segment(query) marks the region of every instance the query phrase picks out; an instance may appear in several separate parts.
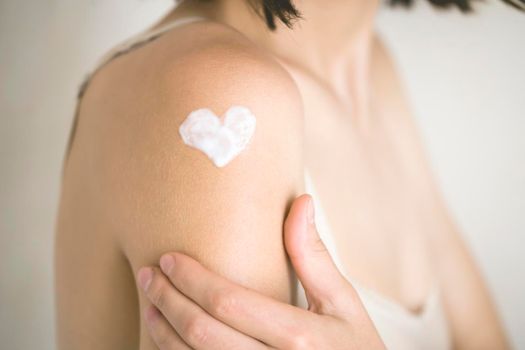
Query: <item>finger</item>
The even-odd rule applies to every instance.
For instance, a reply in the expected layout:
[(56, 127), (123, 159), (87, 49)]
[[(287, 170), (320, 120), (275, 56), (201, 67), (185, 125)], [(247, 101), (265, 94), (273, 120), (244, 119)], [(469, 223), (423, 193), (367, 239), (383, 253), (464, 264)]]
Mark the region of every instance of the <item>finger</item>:
[(351, 285), (339, 271), (330, 254), (318, 233), (315, 222), (314, 204), (310, 195), (305, 194), (297, 198), (292, 204), (284, 226), (284, 238), (286, 249), (297, 275), (305, 290), (309, 305), (309, 310), (324, 314), (337, 314), (343, 309), (351, 306), (357, 295)]
[(146, 309), (144, 313), (144, 318), (150, 334), (154, 342), (160, 350), (192, 350), (174, 330), (166, 319), (158, 310), (155, 306), (150, 304)]
[(232, 282), (225, 278), (207, 269), (194, 259), (181, 253), (170, 253), (162, 256), (160, 263), (163, 270), (177, 289), (194, 301), (215, 318), (249, 336), (260, 340), (268, 345), (279, 348), (292, 348), (289, 340), (295, 338), (290, 336), (311, 328), (316, 315), (303, 309), (284, 303)]
[(146, 287), (145, 292), (148, 298), (164, 316), (177, 334), (183, 339), (186, 344), (195, 349), (254, 349), (259, 350), (268, 348), (257, 340), (249, 337), (217, 320), (212, 317), (190, 299), (185, 296), (176, 289), (162, 272), (157, 268), (144, 268), (139, 271), (138, 281)]

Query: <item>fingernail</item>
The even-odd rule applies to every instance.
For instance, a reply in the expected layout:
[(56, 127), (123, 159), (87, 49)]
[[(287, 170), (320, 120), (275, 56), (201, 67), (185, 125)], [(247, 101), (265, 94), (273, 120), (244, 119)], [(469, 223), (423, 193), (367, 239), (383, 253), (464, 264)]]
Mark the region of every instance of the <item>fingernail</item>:
[(146, 292), (148, 288), (151, 283), (153, 277), (153, 273), (152, 269), (147, 267), (144, 267), (139, 270), (138, 275), (138, 281), (141, 288)]
[(313, 199), (314, 198), (310, 197), (309, 200), (307, 212), (308, 222), (310, 224), (314, 224), (315, 218), (314, 208)]
[(168, 254), (164, 255), (163, 255), (160, 260), (160, 265), (162, 270), (165, 274), (169, 274), (174, 264), (174, 259), (172, 255)]

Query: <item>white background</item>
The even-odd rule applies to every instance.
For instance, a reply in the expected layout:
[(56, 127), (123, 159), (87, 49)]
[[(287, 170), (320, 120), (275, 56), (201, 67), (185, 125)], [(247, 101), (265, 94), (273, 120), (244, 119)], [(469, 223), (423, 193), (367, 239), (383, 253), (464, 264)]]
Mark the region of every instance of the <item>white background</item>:
[[(516, 348), (525, 348), (525, 335), (519, 330), (525, 322), (525, 255), (522, 248), (525, 219), (525, 15), (494, 0), (476, 3), (477, 15), (465, 17), (457, 12), (436, 12), (421, 0), (413, 11), (382, 9), (378, 19), (378, 26), (393, 51), (403, 75), (435, 170), (446, 197), (486, 277)], [(52, 246), (62, 158), (72, 118), (76, 90), (83, 75), (101, 54), (116, 42), (144, 28), (170, 7), (170, 0), (23, 0), (0, 0), (0, 343), (4, 349), (54, 349), (54, 333), (52, 277)]]

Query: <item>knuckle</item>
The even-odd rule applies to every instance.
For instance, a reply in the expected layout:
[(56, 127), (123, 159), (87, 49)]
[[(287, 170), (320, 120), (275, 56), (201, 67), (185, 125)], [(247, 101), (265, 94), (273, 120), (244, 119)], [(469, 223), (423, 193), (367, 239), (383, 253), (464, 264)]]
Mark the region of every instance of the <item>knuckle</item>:
[(208, 331), (209, 333), (208, 327), (205, 321), (202, 317), (198, 316), (194, 316), (188, 320), (184, 328), (185, 335), (188, 342), (193, 346), (201, 346), (207, 342), (208, 336)]
[(353, 314), (357, 311), (357, 307), (359, 303), (359, 297), (356, 292), (348, 288), (342, 287), (336, 290), (332, 291), (329, 295), (326, 296), (321, 305), (322, 313), (327, 314)]
[(323, 254), (328, 252), (326, 246), (322, 240), (318, 235), (314, 240), (313, 245), (313, 251), (317, 253)]
[(290, 341), (289, 348), (292, 350), (312, 350), (316, 349), (312, 336), (308, 333), (304, 331), (300, 330), (302, 331), (297, 331), (293, 333), (290, 337)]
[(338, 298), (338, 300), (342, 302), (345, 301), (350, 305), (355, 306), (361, 305), (361, 300), (360, 296), (355, 288), (349, 283), (342, 288), (340, 292), (336, 294)]
[(155, 342), (160, 349), (169, 349), (169, 348), (171, 345), (171, 341), (166, 331), (164, 331), (157, 333), (157, 335), (155, 337)]
[(154, 288), (152, 292), (151, 299), (152, 303), (159, 309), (163, 309), (166, 303), (167, 292), (167, 288), (164, 284), (160, 284)]
[(335, 294), (331, 300), (331, 306), (335, 309), (337, 314), (344, 316), (348, 319), (355, 319), (363, 314), (367, 316), (367, 313), (359, 295), (355, 289), (351, 286), (347, 287), (348, 288), (343, 288), (340, 292)]
[(210, 298), (210, 311), (216, 316), (220, 318), (223, 317), (232, 316), (235, 308), (236, 303), (235, 294), (232, 290), (228, 289), (219, 289), (219, 290), (212, 292)]
[(162, 350), (166, 349), (170, 349), (171, 346), (173, 342), (173, 340), (170, 333), (169, 332), (169, 328), (163, 327), (157, 323), (155, 324), (150, 324), (148, 325), (153, 339), (158, 348)]

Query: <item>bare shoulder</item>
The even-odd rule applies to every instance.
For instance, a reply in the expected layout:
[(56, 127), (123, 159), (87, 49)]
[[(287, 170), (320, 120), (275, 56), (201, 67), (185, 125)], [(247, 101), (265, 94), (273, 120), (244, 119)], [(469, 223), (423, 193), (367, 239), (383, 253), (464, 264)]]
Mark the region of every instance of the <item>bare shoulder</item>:
[[(275, 162), (280, 159), (300, 157), (303, 126), (301, 97), (293, 80), (279, 64), (238, 33), (228, 28), (212, 23), (194, 23), (173, 31), (134, 52), (121, 56), (104, 68), (96, 75), (87, 91), (81, 106), (77, 146), (87, 148), (97, 168), (95, 174), (110, 182), (104, 185), (109, 187), (115, 180), (113, 176), (121, 177), (123, 168), (132, 167), (126, 177), (127, 182), (143, 180), (142, 176), (148, 176), (151, 181), (154, 170), (167, 172), (169, 167), (176, 167), (175, 179), (179, 180), (190, 171), (194, 171), (193, 178), (203, 175), (207, 177), (219, 171), (202, 153), (184, 144), (179, 134), (179, 126), (192, 111), (206, 107), (219, 117), (234, 105), (248, 108), (256, 118), (256, 130), (248, 148), (243, 152), (228, 166), (220, 170), (221, 174), (251, 169), (260, 171), (261, 166), (276, 166)], [(135, 192), (140, 191), (140, 183), (134, 183)], [(234, 177), (241, 180), (239, 173)]]
[[(134, 109), (133, 100), (144, 107), (147, 97), (158, 106), (168, 107), (171, 100), (182, 108), (185, 103), (198, 105), (204, 101), (208, 104), (218, 108), (230, 104), (232, 99), (255, 103), (254, 108), (264, 103), (264, 95), (272, 99), (274, 103), (282, 103), (282, 107), (301, 109), (301, 104), (299, 92), (292, 78), (278, 62), (240, 33), (229, 27), (214, 22), (204, 21), (189, 24), (173, 29), (156, 39), (116, 58), (97, 72), (88, 87), (83, 105), (98, 106), (115, 108), (120, 107)], [(169, 96), (169, 101), (161, 100)], [(111, 104), (106, 103), (111, 96)]]
[(171, 31), (156, 40), (117, 58), (98, 71), (90, 83), (80, 106), (79, 130), (75, 142), (79, 148), (95, 143), (106, 156), (125, 151), (121, 147), (132, 147), (136, 151), (145, 147), (147, 141), (165, 142), (164, 148), (174, 147), (175, 151), (194, 154), (181, 144), (177, 134), (178, 127), (190, 112), (205, 107), (221, 117), (231, 106), (240, 105), (249, 108), (257, 119), (257, 129), (254, 139), (254, 148), (258, 141), (271, 144), (272, 139), (282, 136), (295, 136), (287, 139), (301, 141), (303, 108), (300, 93), (292, 78), (281, 65), (239, 33), (222, 25), (205, 22), (186, 25)]
[[(79, 109), (78, 127), (65, 172), (63, 208), (82, 203), (77, 209), (64, 209), (60, 220), (72, 225), (61, 225), (68, 236), (94, 237), (85, 241), (96, 251), (104, 251), (108, 241), (113, 242), (107, 257), (119, 255), (120, 266), (113, 274), (131, 276), (143, 265), (158, 264), (159, 257), (167, 251), (181, 251), (196, 258), (209, 268), (237, 282), (284, 301), (291, 301), (293, 287), (282, 239), (282, 226), (289, 203), (303, 190), (303, 107), (299, 92), (293, 80), (279, 64), (238, 33), (212, 23), (186, 25), (115, 59), (97, 72), (86, 91)], [(255, 130), (246, 147), (227, 165), (219, 168), (201, 151), (184, 143), (179, 132), (180, 126), (192, 111), (205, 108), (220, 116), (233, 106), (241, 106), (250, 110), (256, 120)], [(78, 285), (74, 273), (61, 273), (62, 292), (67, 294), (75, 285), (84, 290), (90, 287)], [(73, 257), (68, 246), (63, 245), (60, 266), (67, 266)], [(68, 218), (89, 215), (90, 219), (81, 228)], [(147, 333), (142, 329), (141, 348), (153, 348)], [(93, 272), (93, 260), (85, 259), (86, 269)], [(130, 306), (124, 307), (116, 313), (130, 315)], [(114, 332), (124, 339), (130, 328)], [(121, 285), (111, 289), (130, 288), (130, 280)], [(99, 272), (109, 271), (109, 265), (104, 265)], [(79, 322), (79, 327), (90, 329), (89, 325)], [(145, 301), (139, 292), (141, 307)]]
[[(93, 80), (86, 93), (81, 112), (77, 146), (89, 153), (92, 174), (101, 195), (99, 199), (123, 222), (136, 226), (125, 230), (124, 246), (134, 229), (138, 240), (156, 239), (150, 232), (158, 225), (169, 223), (163, 221), (179, 219), (181, 225), (189, 223), (193, 217), (197, 218), (190, 228), (185, 226), (183, 231), (192, 231), (201, 226), (232, 228), (236, 223), (230, 220), (246, 221), (246, 217), (235, 215), (243, 212), (255, 220), (260, 205), (279, 204), (281, 216), (287, 200), (298, 190), (299, 173), (302, 168), (302, 135), (303, 131), (302, 104), (297, 87), (285, 70), (238, 33), (213, 23), (187, 25), (169, 33), (134, 52), (121, 56), (102, 70)], [(224, 168), (217, 168), (204, 153), (183, 143), (178, 128), (192, 111), (206, 107), (220, 117), (232, 106), (247, 107), (256, 118), (256, 128), (249, 145)], [(213, 222), (224, 218), (219, 217), (220, 212), (228, 213), (229, 224)], [(181, 237), (187, 233), (171, 233), (171, 237)], [(249, 207), (246, 200), (254, 201)], [(154, 225), (145, 228), (144, 223)], [(151, 254), (150, 259), (158, 256)]]

